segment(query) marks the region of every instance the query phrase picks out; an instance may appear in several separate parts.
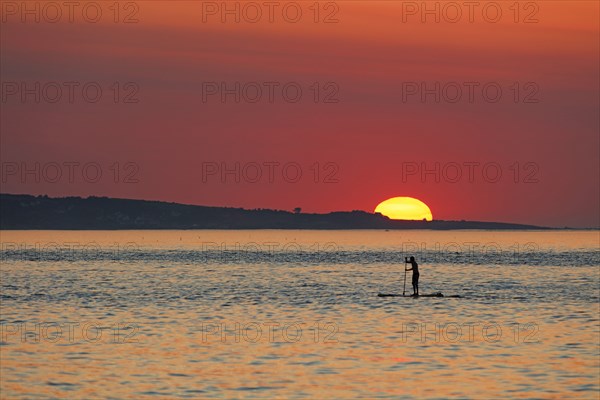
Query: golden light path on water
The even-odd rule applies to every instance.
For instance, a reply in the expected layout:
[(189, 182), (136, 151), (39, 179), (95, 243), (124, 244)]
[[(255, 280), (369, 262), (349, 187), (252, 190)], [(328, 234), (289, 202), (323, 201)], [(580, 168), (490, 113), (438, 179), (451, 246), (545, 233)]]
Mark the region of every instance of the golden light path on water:
[[(598, 350), (599, 318), (598, 232), (372, 231), (273, 231), (2, 232), (0, 383), (2, 397), (140, 398), (293, 397), (320, 398), (386, 397), (429, 398), (598, 398)], [(402, 293), (404, 255), (415, 255), (421, 266), (421, 293), (443, 292), (463, 298), (379, 298), (376, 293)]]

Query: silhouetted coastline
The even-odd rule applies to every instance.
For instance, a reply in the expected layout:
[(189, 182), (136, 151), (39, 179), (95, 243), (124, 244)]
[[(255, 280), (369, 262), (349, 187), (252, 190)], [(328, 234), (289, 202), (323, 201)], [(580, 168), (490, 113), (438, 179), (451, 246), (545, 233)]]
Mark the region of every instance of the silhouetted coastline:
[(550, 228), (521, 224), (494, 222), (462, 221), (414, 221), (392, 220), (382, 215), (359, 211), (313, 214), (279, 210), (198, 206), (156, 201), (122, 199), (103, 197), (74, 197), (54, 198), (43, 196), (0, 194), (0, 229), (9, 230), (113, 230), (140, 229), (425, 229), (442, 230), (465, 229), (508, 230), (529, 230)]

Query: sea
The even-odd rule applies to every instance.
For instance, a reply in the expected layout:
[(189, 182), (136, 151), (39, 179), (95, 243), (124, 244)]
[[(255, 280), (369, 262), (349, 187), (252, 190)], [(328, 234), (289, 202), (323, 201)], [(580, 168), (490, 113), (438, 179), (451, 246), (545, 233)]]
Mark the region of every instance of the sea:
[[(495, 231), (368, 230), (147, 230), (141, 231), (0, 231), (0, 398), (5, 399), (71, 398), (84, 399), (271, 398), (344, 399), (356, 398), (431, 399), (598, 399), (600, 395), (600, 231), (591, 230)], [(419, 294), (443, 293), (444, 297), (412, 297), (411, 271), (406, 271), (405, 257), (414, 256), (420, 267)]]

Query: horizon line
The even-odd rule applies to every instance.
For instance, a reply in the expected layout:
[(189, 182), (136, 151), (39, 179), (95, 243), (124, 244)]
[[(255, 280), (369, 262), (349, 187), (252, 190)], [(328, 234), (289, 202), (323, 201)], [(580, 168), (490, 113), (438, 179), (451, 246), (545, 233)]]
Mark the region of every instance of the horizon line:
[(414, 220), (392, 219), (382, 214), (358, 209), (348, 210), (335, 210), (321, 213), (315, 212), (294, 212), (293, 210), (265, 208), (248, 208), (237, 206), (226, 206), (184, 203), (165, 200), (130, 198), (90, 195), (86, 196), (76, 195), (52, 196), (45, 194), (9, 193), (0, 192), (0, 196), (8, 195), (9, 196), (15, 196), (44, 197), (51, 199), (64, 199), (69, 198), (88, 199), (92, 198), (118, 200), (133, 201), (155, 202), (159, 203), (174, 204), (193, 207), (218, 208), (223, 208), (238, 209), (248, 211), (268, 211), (283, 212), (291, 214), (318, 215), (326, 215), (334, 213), (344, 213), (361, 212), (371, 215), (379, 215), (391, 221), (414, 222), (424, 223), (445, 222), (462, 222), (481, 223), (500, 224), (519, 225), (532, 226), (532, 228), (560, 230), (600, 230), (600, 227), (589, 227), (575, 228), (566, 226), (562, 227), (539, 226), (527, 223), (516, 222), (494, 221), (468, 220), (462, 219), (458, 220), (432, 219), (432, 221), (420, 220)]

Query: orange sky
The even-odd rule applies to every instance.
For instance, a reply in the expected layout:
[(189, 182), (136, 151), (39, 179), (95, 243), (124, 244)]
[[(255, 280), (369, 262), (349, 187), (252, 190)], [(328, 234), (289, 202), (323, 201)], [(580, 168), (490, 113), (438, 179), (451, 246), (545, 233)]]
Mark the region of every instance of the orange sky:
[[(371, 211), (383, 199), (396, 196), (415, 196), (429, 205), (436, 219), (497, 220), (558, 226), (599, 226), (599, 7), (596, 1), (519, 2), (517, 17), (512, 2), (477, 2), (471, 23), (465, 7), (459, 22), (453, 24), (453, 6), (464, 2), (428, 2), (428, 7), (441, 9), (438, 23), (434, 14), (408, 13), (423, 2), (376, 2), (356, 1), (320, 2), (319, 23), (314, 22), (313, 2), (276, 2), (273, 24), (268, 21), (266, 7), (259, 23), (247, 22), (243, 13), (249, 2), (240, 3), (240, 23), (234, 21), (235, 16), (205, 15), (202, 8), (221, 7), (221, 2), (144, 1), (122, 2), (117, 24), (111, 2), (92, 2), (103, 10), (98, 23), (88, 23), (77, 8), (70, 24), (65, 8), (60, 22), (51, 23), (53, 9), (42, 10), (45, 3), (31, 2), (26, 7), (40, 9), (39, 23), (32, 14), (22, 16), (21, 2), (2, 2), (1, 51), (2, 99), (0, 153), (3, 165), (2, 192), (62, 195), (98, 195), (164, 200), (197, 204), (290, 209), (297, 207), (316, 212), (359, 209)], [(298, 103), (287, 103), (278, 91), (275, 101), (235, 102), (232, 95), (221, 103), (220, 93), (202, 100), (207, 81), (228, 84), (258, 82), (298, 83), (304, 94)], [(75, 82), (97, 82), (104, 90), (99, 102), (88, 103), (77, 90), (72, 104), (64, 96), (56, 103), (25, 96), (25, 101), (7, 85)], [(502, 88), (502, 98), (496, 103), (487, 102), (477, 90), (473, 103), (464, 96), (455, 103), (416, 94), (403, 99), (403, 90), (411, 83), (433, 87), (434, 82), (484, 85), (492, 83)], [(103, 174), (97, 183), (90, 182), (77, 175), (69, 182), (63, 165), (63, 178), (54, 183), (47, 177), (13, 175), (10, 168), (73, 162), (100, 164)], [(262, 178), (256, 184), (243, 177), (202, 176), (208, 162), (233, 167), (236, 162), (250, 174), (254, 163), (262, 165)], [(298, 163), (303, 177), (293, 184), (279, 171), (270, 183), (264, 163)], [(477, 168), (472, 182), (467, 179), (467, 163), (500, 165), (502, 176), (495, 184)], [(123, 183), (123, 170), (115, 183), (113, 165), (118, 161), (120, 171), (127, 162), (135, 163), (137, 183)], [(404, 175), (409, 164), (432, 168), (440, 164), (440, 176)], [(303, 13), (298, 23), (289, 23), (278, 10), (298, 5)], [(135, 82), (137, 104), (122, 103), (125, 82)], [(335, 83), (337, 103), (322, 103), (328, 81)], [(443, 174), (459, 164), (464, 177), (456, 183)], [(120, 102), (113, 102), (113, 83), (120, 82)], [(322, 101), (314, 103), (312, 86), (317, 81)], [(503, 12), (496, 23), (488, 21), (497, 7)], [(138, 22), (126, 24), (121, 21), (131, 13)], [(519, 83), (519, 102), (514, 101), (514, 83)], [(322, 23), (332, 11), (337, 23)], [(523, 103), (529, 93), (536, 103)], [(320, 176), (313, 174), (317, 162)]]

